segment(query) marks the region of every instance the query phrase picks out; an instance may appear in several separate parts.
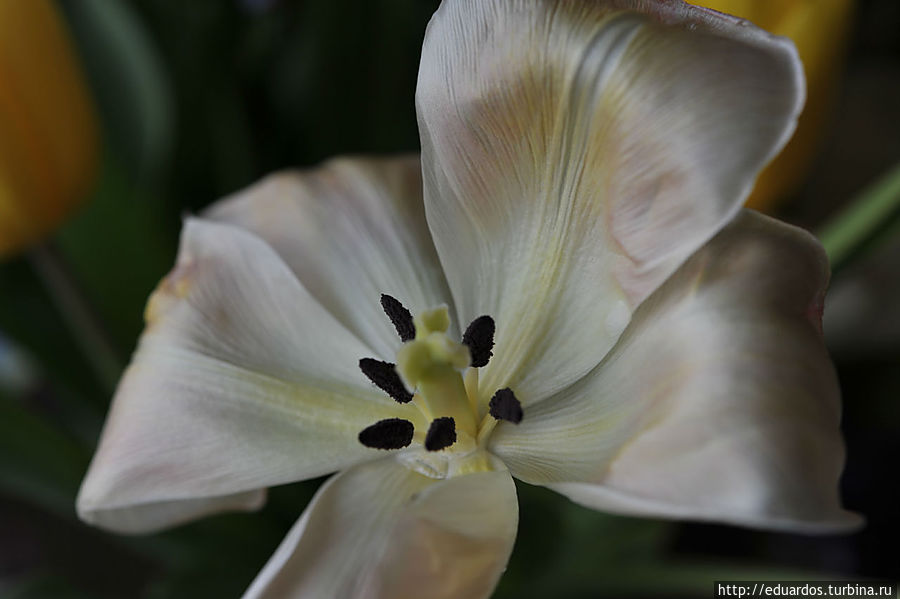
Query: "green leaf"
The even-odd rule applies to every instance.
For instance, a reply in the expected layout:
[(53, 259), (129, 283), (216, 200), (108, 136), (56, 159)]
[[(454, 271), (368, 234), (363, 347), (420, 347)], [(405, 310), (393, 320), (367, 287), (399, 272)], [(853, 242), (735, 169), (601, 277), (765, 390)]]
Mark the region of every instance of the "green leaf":
[(33, 573), (27, 577), (9, 585), (0, 583), (0, 594), (5, 599), (89, 599), (89, 595), (72, 588), (68, 583), (51, 573)]
[(0, 491), (41, 507), (53, 513), (68, 519), (74, 519), (74, 499), (90, 458), (88, 449), (48, 421), (6, 395), (0, 395)]
[(652, 520), (614, 516), (583, 507), (550, 490), (525, 484), (517, 484), (520, 503), (520, 517), (519, 536), (507, 571), (501, 579), (496, 598), (562, 597), (564, 589), (578, 590), (591, 587), (600, 579), (616, 578), (622, 568), (652, 562), (660, 556), (673, 528), (671, 523)]
[(94, 92), (99, 114), (104, 123), (105, 135), (115, 153), (137, 180), (154, 185), (163, 174), (171, 154), (174, 125), (174, 100), (169, 79), (155, 45), (129, 3), (116, 0), (65, 0), (62, 4), (71, 26)]
[(78, 343), (69, 332), (38, 278), (24, 258), (18, 258), (0, 265), (0, 289), (2, 293), (0, 304), (0, 330), (29, 352), (38, 364), (44, 375), (50, 378), (52, 389), (67, 389), (75, 400), (83, 399), (96, 410), (100, 410), (107, 402), (99, 383), (93, 375), (89, 363), (81, 353)]
[(168, 213), (166, 206), (152, 198), (141, 195), (139, 191), (131, 186), (121, 169), (107, 155), (97, 189), (87, 206), (59, 232), (56, 241), (71, 270), (71, 275), (79, 284), (89, 303), (94, 308), (116, 347), (124, 357), (133, 346), (143, 327), (143, 309), (147, 298), (163, 275), (172, 267), (177, 246), (177, 229), (180, 225), (179, 215)]

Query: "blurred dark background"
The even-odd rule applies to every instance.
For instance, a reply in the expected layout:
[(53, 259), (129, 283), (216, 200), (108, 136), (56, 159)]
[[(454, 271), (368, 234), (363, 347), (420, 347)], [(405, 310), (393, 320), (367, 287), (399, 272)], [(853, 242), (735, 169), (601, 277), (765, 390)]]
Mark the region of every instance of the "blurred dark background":
[[(61, 4), (86, 67), (106, 142), (100, 175), (91, 199), (53, 240), (108, 330), (116, 350), (127, 357), (141, 331), (144, 300), (173, 262), (182, 217), (278, 168), (312, 165), (334, 154), (403, 152), (418, 149), (414, 94), (420, 47), (427, 21), (439, 2), (431, 0), (199, 0), (65, 1)], [(874, 245), (835, 274), (834, 285), (850, 296), (825, 317), (840, 334), (828, 335), (842, 385), (848, 460), (842, 488), (846, 506), (866, 516), (868, 527), (853, 535), (807, 537), (718, 526), (613, 517), (583, 509), (550, 492), (520, 484), (521, 519), (518, 543), (496, 597), (710, 597), (713, 579), (866, 577), (900, 579), (900, 487), (897, 482), (900, 459), (900, 245), (896, 234)], [(74, 497), (93, 450), (110, 397), (56, 311), (27, 257), (0, 262), (0, 334), (28, 376), (0, 387), (0, 591), (1, 597), (239, 597), (301, 512), (319, 481), (274, 488), (262, 513), (220, 516), (152, 537), (116, 537), (81, 525), (74, 515)], [(900, 161), (900, 1), (861, 0), (850, 28), (850, 47), (837, 100), (812, 170), (801, 189), (771, 212), (816, 232), (868, 185)]]

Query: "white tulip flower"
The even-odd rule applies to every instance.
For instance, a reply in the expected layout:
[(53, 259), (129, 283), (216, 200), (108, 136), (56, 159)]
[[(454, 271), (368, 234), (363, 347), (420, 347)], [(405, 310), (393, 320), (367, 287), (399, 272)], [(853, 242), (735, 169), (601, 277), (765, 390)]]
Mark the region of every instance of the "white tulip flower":
[(517, 530), (518, 512), (514, 478), (558, 491), (579, 504), (614, 513), (714, 521), (791, 531), (828, 532), (856, 526), (858, 518), (842, 509), (836, 487), (843, 463), (838, 385), (821, 337), (821, 312), (829, 265), (818, 242), (801, 230), (740, 208), (760, 171), (789, 138), (803, 101), (803, 73), (792, 44), (737, 19), (674, 0), (445, 0), (426, 32), (416, 97), (422, 144), (419, 158), (336, 159), (315, 170), (274, 175), (185, 223), (177, 265), (148, 300), (145, 334), (121, 383), (77, 503), (82, 519), (109, 530), (131, 533), (154, 531), (219, 511), (260, 507), (267, 487), (339, 472), (321, 488), (245, 597), (470, 599), (490, 596), (508, 560)]

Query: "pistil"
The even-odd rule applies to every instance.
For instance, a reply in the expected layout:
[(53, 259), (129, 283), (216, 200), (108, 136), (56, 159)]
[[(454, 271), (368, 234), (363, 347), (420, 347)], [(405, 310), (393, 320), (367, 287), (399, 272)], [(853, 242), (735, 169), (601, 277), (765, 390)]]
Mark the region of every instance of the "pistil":
[(452, 418), (458, 430), (473, 438), (477, 435), (476, 417), (470, 405), (462, 376), (462, 370), (468, 366), (471, 360), (468, 348), (461, 344), (453, 342), (446, 334), (449, 324), (448, 308), (444, 307), (422, 313), (416, 319), (416, 337), (402, 346), (397, 355), (397, 368), (409, 387), (417, 389), (416, 405), (420, 405), (427, 417), (433, 420), (444, 417)]
[(510, 388), (498, 390), (486, 406), (479, 399), (479, 368), (487, 365), (493, 353), (495, 322), (489, 315), (480, 316), (469, 324), (459, 344), (447, 335), (450, 323), (448, 309), (444, 306), (422, 312), (415, 317), (396, 299), (388, 295), (382, 295), (381, 304), (404, 342), (397, 354), (397, 364), (368, 358), (361, 359), (358, 365), (367, 378), (401, 404), (412, 402), (429, 422), (427, 433), (415, 430), (411, 422), (396, 418), (379, 421), (361, 432), (358, 439), (366, 446), (379, 449), (400, 449), (413, 443), (422, 444), (429, 454), (451, 450), (454, 455), (454, 473), (462, 473), (487, 469), (490, 465), (485, 449), (487, 440), (500, 420), (518, 424), (523, 418), (522, 406)]

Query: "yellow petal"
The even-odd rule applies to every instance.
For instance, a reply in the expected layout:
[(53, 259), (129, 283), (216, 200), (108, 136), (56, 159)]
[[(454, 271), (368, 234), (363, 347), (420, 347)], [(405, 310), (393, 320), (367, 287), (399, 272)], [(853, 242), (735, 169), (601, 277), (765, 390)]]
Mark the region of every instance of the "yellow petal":
[(808, 99), (793, 138), (777, 158), (763, 171), (747, 203), (748, 207), (764, 210), (772, 208), (778, 201), (794, 191), (802, 182), (816, 156), (816, 151), (826, 129), (826, 122), (834, 103), (854, 5), (853, 0), (697, 0), (692, 3), (748, 19), (756, 25), (773, 33), (791, 38), (795, 44), (804, 67), (808, 88)]
[(95, 120), (83, 77), (65, 27), (53, 3), (48, 0), (0, 1), (0, 258), (36, 241), (54, 229), (84, 197), (94, 178), (97, 159), (97, 136)]

